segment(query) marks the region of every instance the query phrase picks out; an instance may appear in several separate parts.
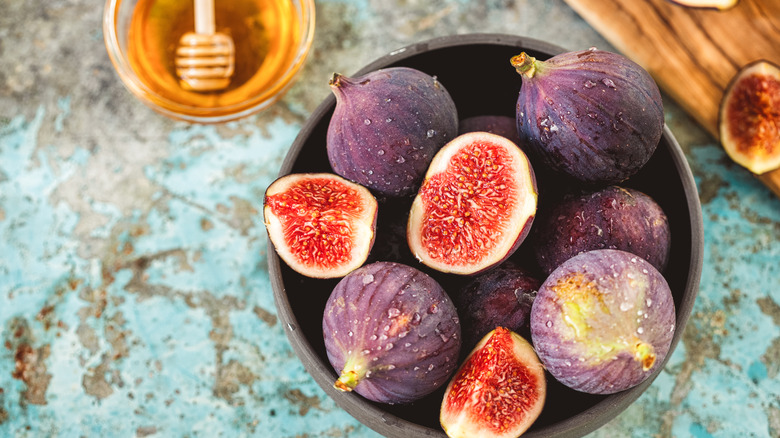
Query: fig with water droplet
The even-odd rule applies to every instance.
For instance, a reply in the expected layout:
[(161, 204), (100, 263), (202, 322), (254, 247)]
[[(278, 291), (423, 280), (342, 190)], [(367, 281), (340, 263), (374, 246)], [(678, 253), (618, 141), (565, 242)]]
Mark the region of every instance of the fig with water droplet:
[(738, 4), (739, 0), (667, 0), (672, 3), (677, 4), (681, 6), (693, 8), (715, 9), (723, 11), (732, 8)]
[(444, 385), (456, 368), (461, 344), (460, 324), (455, 306), (437, 281), (423, 272), (403, 264), (392, 262), (376, 262), (364, 266), (345, 276), (335, 287), (326, 304), (323, 319), (323, 332), (328, 359), (339, 375), (334, 385), (340, 391), (353, 391), (370, 400), (387, 404), (408, 403), (423, 397)]
[(266, 189), (263, 208), (264, 221), (270, 240), (281, 259), (296, 272), (312, 278), (334, 278), (341, 277), (362, 265), (367, 258), (375, 239), (378, 204), (375, 198), (366, 188), (330, 173), (301, 173), (286, 175), (276, 180)]
[(649, 73), (636, 63), (619, 54), (593, 49), (583, 51), (563, 53), (541, 61), (524, 52), (512, 58), (511, 63), (522, 76), (522, 83), (517, 102), (516, 117), (519, 134), (530, 153), (551, 168), (587, 183), (599, 184), (620, 183), (636, 173), (652, 156), (662, 135), (664, 124), (663, 104), (659, 89)]
[(541, 282), (537, 277), (510, 259), (498, 266), (474, 277), (453, 295), (453, 300), (459, 310), (463, 342), (463, 346), (470, 349), (489, 332), (500, 326), (515, 332), (521, 332), (527, 330), (529, 324), (531, 307)]
[(720, 105), (719, 122), (720, 140), (727, 154), (736, 162), (757, 175), (780, 168), (780, 67), (768, 61), (760, 60), (745, 66), (734, 77), (727, 88)]
[(503, 327), (499, 327), (486, 335), (472, 351), (447, 386), (440, 410), (440, 424), (450, 438), (516, 438), (525, 432), (538, 418), (544, 406), (547, 390), (544, 368), (529, 342), (517, 334)]
[(394, 197), (410, 195), (416, 191), (434, 154), (445, 144), (457, 135), (458, 123), (457, 109), (445, 86), (435, 78), (421, 71), (407, 67), (390, 67), (352, 78), (335, 73), (330, 81), (330, 87), (336, 98), (336, 104), (328, 129), (326, 139), (328, 158), (335, 173), (360, 184), (383, 196)]
[(531, 311), (531, 334), (534, 347), (546, 369), (559, 381), (574, 390), (595, 394), (612, 394), (635, 386), (646, 380), (658, 370), (670, 349), (675, 327), (675, 307), (671, 291), (664, 277), (650, 264), (640, 257), (624, 251), (605, 249), (586, 252), (567, 260), (548, 276), (539, 290)]
[(426, 265), (440, 271), (465, 275), (476, 274), (498, 265), (515, 252), (529, 232), (537, 207), (537, 191), (535, 175), (528, 159), (518, 146), (505, 137), (485, 132), (471, 132), (459, 136), (443, 147), (433, 159), (410, 210), (407, 231), (408, 242), (414, 256)]
[(620, 249), (640, 256), (662, 272), (668, 263), (671, 245), (671, 238), (668, 218), (659, 204), (649, 196), (635, 189), (616, 186), (610, 186), (598, 191), (567, 195), (559, 202), (537, 218), (534, 239), (534, 250), (538, 264), (547, 275), (564, 261), (580, 253), (597, 249)]

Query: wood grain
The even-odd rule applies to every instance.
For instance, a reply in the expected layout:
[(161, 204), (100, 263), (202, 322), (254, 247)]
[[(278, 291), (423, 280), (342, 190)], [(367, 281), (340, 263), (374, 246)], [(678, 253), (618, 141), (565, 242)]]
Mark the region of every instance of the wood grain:
[[(714, 137), (718, 138), (718, 108), (726, 87), (740, 68), (751, 62), (762, 59), (780, 64), (780, 0), (740, 0), (737, 6), (725, 11), (683, 7), (666, 0), (564, 0), (618, 50), (648, 70), (662, 89)], [(780, 169), (757, 176), (780, 198)]]

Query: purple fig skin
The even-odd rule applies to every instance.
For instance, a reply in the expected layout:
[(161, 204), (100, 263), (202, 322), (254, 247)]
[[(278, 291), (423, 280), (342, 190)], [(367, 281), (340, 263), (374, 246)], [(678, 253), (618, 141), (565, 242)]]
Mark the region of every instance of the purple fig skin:
[(664, 117), (662, 98), (657, 85), (647, 71), (620, 54), (591, 49), (583, 51), (562, 53), (544, 61), (539, 61), (523, 53), (510, 60), (522, 77), (522, 86), (517, 100), (516, 115), (518, 133), (531, 153), (551, 168), (569, 175), (585, 183), (602, 184), (614, 184), (624, 181), (637, 172), (649, 160), (656, 148), (663, 133)]
[(335, 73), (330, 82), (330, 86), (336, 98), (336, 104), (327, 133), (327, 150), (329, 161), (334, 172), (348, 179), (363, 185), (378, 194), (390, 197), (401, 197), (415, 193), (435, 153), (458, 133), (458, 119), (456, 106), (447, 90), (436, 78), (418, 70), (406, 67), (392, 67), (378, 70), (356, 78), (349, 78)]
[(668, 263), (671, 244), (671, 237), (668, 219), (663, 210), (651, 197), (635, 189), (611, 186), (598, 191), (566, 197), (543, 216), (539, 218), (535, 237), (534, 250), (538, 264), (547, 275), (566, 260), (580, 253), (597, 249), (618, 249), (633, 253), (643, 258), (662, 273)]
[(323, 331), (327, 355), (332, 366), (340, 375), (334, 386), (343, 391), (351, 390), (372, 401), (390, 404), (409, 403), (425, 396), (447, 383), (449, 378), (457, 367), (461, 344), (461, 332), (458, 314), (450, 298), (434, 279), (421, 271), (406, 265), (393, 262), (376, 262), (357, 269), (343, 278), (336, 286), (326, 304), (323, 320)]
[(675, 327), (675, 308), (673, 298), (666, 280), (655, 268), (640, 257), (624, 251), (604, 249), (583, 253), (564, 262), (543, 283), (534, 302), (531, 313), (531, 334), (534, 347), (547, 370), (561, 383), (577, 391), (595, 394), (611, 394), (636, 386), (649, 377), (660, 367), (669, 351)]
[(507, 138), (523, 149), (517, 130), (516, 120), (510, 116), (492, 115), (483, 115), (470, 117), (460, 120), (459, 125), (459, 135), (469, 132), (476, 132), (480, 131), (492, 133)]
[(484, 273), (472, 278), (456, 295), (454, 300), (459, 311), (464, 350), (470, 350), (486, 335), (497, 327), (501, 326), (519, 333), (528, 328), (532, 303), (541, 284), (540, 280), (530, 273), (510, 260)]

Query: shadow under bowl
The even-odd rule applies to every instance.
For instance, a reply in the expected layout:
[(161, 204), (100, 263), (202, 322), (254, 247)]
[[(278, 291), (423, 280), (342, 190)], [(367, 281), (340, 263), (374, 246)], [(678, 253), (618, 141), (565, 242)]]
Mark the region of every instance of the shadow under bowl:
[[(274, 251), (269, 251), (269, 270), (278, 314), (292, 347), (312, 377), (339, 406), (368, 427), (387, 437), (447, 437), (439, 425), (439, 411), (444, 391), (443, 387), (422, 399), (407, 405), (385, 405), (369, 401), (354, 393), (344, 393), (334, 389), (333, 384), (338, 376), (328, 362), (323, 340), (322, 317), (326, 301), (339, 279), (317, 280), (301, 276), (282, 263)], [(437, 77), (450, 93), (457, 106), (460, 119), (480, 115), (503, 115), (513, 117), (521, 80), (508, 60), (523, 51), (542, 60), (566, 50), (544, 42), (524, 37), (500, 34), (469, 34), (439, 38), (411, 45), (387, 54), (352, 75), (357, 76), (381, 68), (400, 66), (412, 67)], [(676, 326), (671, 348), (664, 365), (678, 343), (691, 312), (699, 287), (703, 256), (703, 230), (701, 209), (696, 186), (685, 156), (669, 129), (665, 127), (662, 139), (654, 154), (641, 171), (621, 185), (639, 190), (653, 197), (665, 211), (669, 220), (672, 238), (672, 254), (664, 275), (672, 291), (676, 308)], [(664, 366), (649, 378), (637, 386), (613, 395), (595, 395), (578, 392), (565, 387), (548, 375), (548, 395), (543, 413), (523, 436), (528, 438), (549, 437), (580, 437), (597, 429), (623, 411), (647, 389)], [(335, 106), (335, 98), (331, 95), (316, 109), (295, 140), (281, 168), (280, 175), (304, 172), (332, 172), (326, 153), (326, 131)], [(395, 260), (416, 267), (435, 277), (445, 288), (458, 282), (458, 278), (428, 270), (402, 250)], [(384, 241), (382, 208), (380, 204), (379, 228), (372, 256), (381, 259), (391, 253), (385, 246), (397, 243)], [(392, 209), (404, 211), (406, 201), (389, 201)], [(517, 257), (527, 257), (528, 245), (521, 245)], [(544, 190), (543, 184), (557, 184), (554, 180), (539, 182), (540, 190)]]

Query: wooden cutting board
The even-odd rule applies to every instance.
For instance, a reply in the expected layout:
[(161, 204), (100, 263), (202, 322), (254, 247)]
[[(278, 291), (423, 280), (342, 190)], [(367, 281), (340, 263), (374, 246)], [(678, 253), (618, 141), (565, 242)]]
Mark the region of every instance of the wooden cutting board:
[[(687, 8), (665, 0), (565, 0), (575, 11), (622, 53), (644, 67), (656, 80), (659, 86), (711, 134), (718, 140), (718, 108), (726, 86), (741, 67), (755, 60), (765, 59), (780, 65), (780, 0), (740, 0), (736, 6), (724, 11), (713, 9)], [(757, 176), (780, 198), (780, 169)]]

